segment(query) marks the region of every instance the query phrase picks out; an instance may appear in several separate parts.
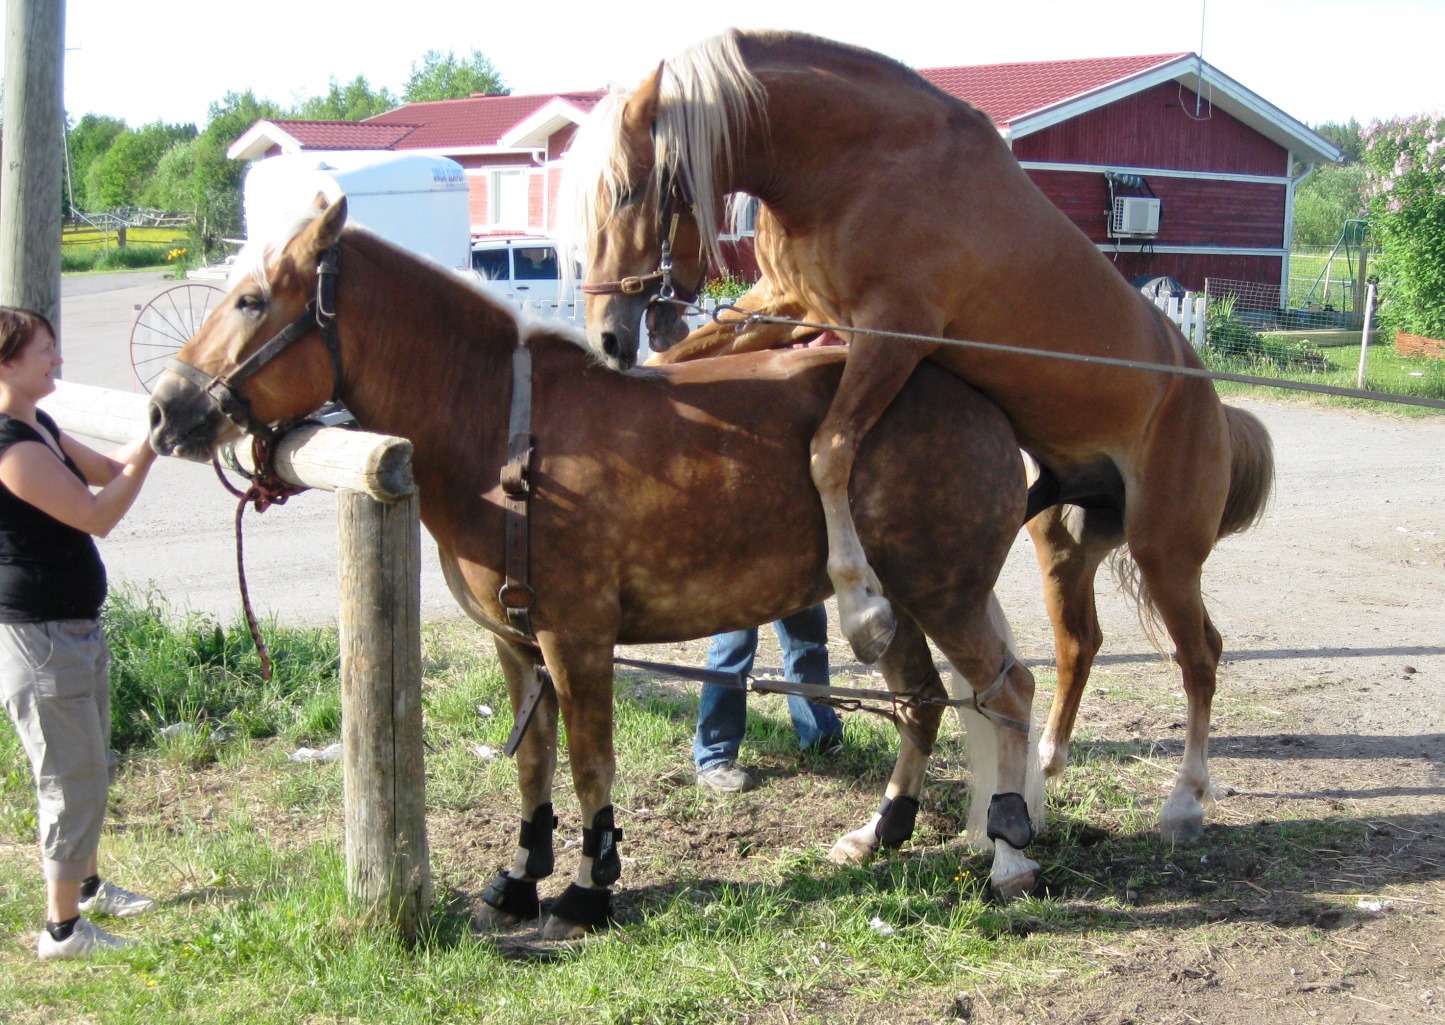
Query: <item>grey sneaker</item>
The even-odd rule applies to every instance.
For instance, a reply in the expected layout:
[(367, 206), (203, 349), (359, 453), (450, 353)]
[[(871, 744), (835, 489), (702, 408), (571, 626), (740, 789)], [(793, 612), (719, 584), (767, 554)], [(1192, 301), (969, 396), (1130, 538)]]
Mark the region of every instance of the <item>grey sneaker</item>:
[(752, 785), (751, 777), (733, 761), (724, 761), (709, 766), (696, 772), (698, 782), (718, 791), (731, 793), (744, 791)]
[(107, 880), (102, 880), (96, 893), (90, 899), (81, 901), (79, 905), (80, 911), (85, 914), (103, 915), (120, 918), (133, 918), (152, 911), (156, 906), (154, 900), (132, 892), (116, 885)]
[(76, 923), (71, 935), (63, 941), (54, 940), (47, 929), (38, 934), (37, 957), (42, 960), (73, 960), (86, 958), (106, 951), (123, 949), (134, 945), (134, 941), (113, 936), (83, 917)]

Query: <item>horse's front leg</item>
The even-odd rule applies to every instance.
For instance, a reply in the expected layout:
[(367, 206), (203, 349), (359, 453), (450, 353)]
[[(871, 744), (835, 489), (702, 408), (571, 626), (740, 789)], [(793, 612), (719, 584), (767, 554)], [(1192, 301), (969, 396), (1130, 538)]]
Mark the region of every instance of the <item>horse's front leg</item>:
[[(944, 705), (936, 703), (898, 706), (894, 719), (901, 739), (897, 759), (878, 810), (864, 826), (839, 838), (829, 854), (830, 860), (840, 864), (863, 864), (881, 848), (898, 848), (913, 835), (927, 764), (935, 743)], [(900, 616), (897, 633), (879, 661), (890, 691), (911, 698), (942, 700), (947, 696), (924, 635), (911, 616)]]
[(828, 547), (828, 573), (837, 597), (841, 629), (858, 659), (867, 665), (876, 662), (893, 639), (898, 622), (864, 553), (850, 510), (848, 487), (859, 444), (902, 387), (925, 353), (921, 347), (891, 339), (853, 338), (840, 386), (810, 445), (810, 471), (821, 500), (826, 523)]
[[(499, 872), (482, 893), (485, 907), (481, 923), (504, 927), (541, 914), (536, 882), (553, 872), (553, 828), (556, 823), (550, 796), (557, 763), (557, 698), (549, 686), (538, 696), (535, 710), (516, 753), (521, 801), (521, 821), (518, 845), (511, 868)], [(514, 714), (518, 715), (523, 703), (538, 686), (539, 655), (536, 650), (496, 638), (496, 646)]]
[(621, 874), (619, 847), (623, 832), (616, 827), (611, 797), (615, 769), (612, 646), (561, 642), (554, 636), (544, 634), (540, 639), (546, 660), (553, 673), (562, 717), (567, 729), (567, 744), (572, 775), (583, 823), (581, 857), (576, 878), (552, 906), (541, 933), (545, 939), (572, 940), (608, 923), (611, 913), (611, 887)]

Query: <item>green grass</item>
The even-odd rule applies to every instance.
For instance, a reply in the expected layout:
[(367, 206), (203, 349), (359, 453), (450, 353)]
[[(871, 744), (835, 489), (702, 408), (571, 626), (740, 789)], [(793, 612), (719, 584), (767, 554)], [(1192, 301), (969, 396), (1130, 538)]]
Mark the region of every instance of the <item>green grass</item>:
[[(1334, 336), (1321, 345), (1306, 335), (1266, 335), (1261, 336), (1263, 353), (1250, 357), (1221, 357), (1207, 350), (1203, 354), (1208, 368), (1235, 373), (1354, 389), (1357, 385), (1360, 348), (1358, 340), (1348, 342)], [(1445, 401), (1445, 361), (1400, 356), (1389, 342), (1368, 347), (1365, 378), (1366, 388), (1387, 395), (1422, 397)], [(1438, 415), (1441, 411), (1391, 402), (1315, 394), (1299, 391), (1218, 381), (1215, 386), (1222, 396), (1247, 395), (1306, 400), (1322, 404), (1395, 412), (1406, 416)]]
[(115, 233), (87, 227), (64, 231), (62, 239), (62, 271), (74, 273), (172, 266), (183, 267), (187, 262), (188, 241), (184, 231), (173, 228), (132, 227), (127, 229), (127, 245), (123, 248), (117, 247)]

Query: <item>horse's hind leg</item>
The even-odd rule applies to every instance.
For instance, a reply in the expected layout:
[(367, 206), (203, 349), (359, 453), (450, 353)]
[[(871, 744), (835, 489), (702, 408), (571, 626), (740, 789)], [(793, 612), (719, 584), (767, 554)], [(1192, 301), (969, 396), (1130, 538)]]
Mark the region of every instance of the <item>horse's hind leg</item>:
[(1175, 644), (1175, 658), (1180, 668), (1187, 705), (1185, 747), (1175, 785), (1159, 814), (1160, 836), (1169, 841), (1188, 841), (1203, 833), (1204, 802), (1211, 794), (1207, 759), (1208, 737), (1218, 663), (1223, 643), (1202, 602), (1199, 567), (1162, 566), (1148, 553), (1135, 553), (1149, 598)]
[(1039, 747), (1039, 756), (1046, 776), (1061, 776), (1067, 761), (1069, 746), (1082, 694), (1103, 639), (1096, 610), (1095, 579), (1100, 562), (1123, 541), (1122, 517), (1115, 511), (1107, 509), (1086, 510), (1074, 505), (1058, 505), (1045, 510), (1027, 523), (1041, 570), (1044, 595), (1054, 634), (1058, 685)]
[[(1207, 752), (1210, 717), (1222, 642), (1205, 609), (1201, 591), (1202, 567), (1216, 539), (1229, 479), (1229, 454), (1217, 446), (1212, 453), (1202, 430), (1192, 432), (1197, 438), (1187, 462), (1179, 461), (1177, 452), (1153, 451), (1146, 471), (1137, 475), (1151, 487), (1129, 497), (1128, 534), (1131, 555), (1141, 574), (1144, 598), (1157, 614), (1174, 644), (1188, 706), (1184, 753), (1174, 789), (1160, 812), (1160, 833), (1166, 840), (1191, 840), (1203, 832), (1204, 802), (1210, 795)], [(1177, 431), (1174, 437), (1190, 437)]]
[[(553, 873), (553, 828), (555, 821), (550, 797), (557, 760), (557, 697), (549, 687), (540, 696), (516, 753), (521, 801), (521, 824), (518, 844), (511, 867), (495, 876), (482, 895), (486, 907), (481, 917), (482, 923), (503, 926), (540, 915), (537, 881)], [(496, 638), (496, 647), (515, 716), (523, 702), (536, 685), (540, 657), (535, 650)]]
[(962, 632), (957, 623), (931, 615), (926, 625), (931, 637), (954, 668), (954, 698), (964, 699), (962, 679), (971, 689), (971, 698), (985, 714), (960, 708), (959, 719), (968, 731), (968, 755), (973, 777), (970, 839), (977, 848), (994, 850), (989, 883), (1005, 899), (1029, 890), (1040, 867), (1021, 852), (1033, 839), (1035, 824), (1042, 824), (1042, 789), (1030, 784), (1038, 775), (1029, 750), (1034, 682), (1031, 672), (1015, 658), (1006, 621), (994, 595), (988, 595), (985, 605), (966, 621)]
[[(830, 860), (842, 864), (862, 864), (882, 847), (899, 847), (913, 835), (927, 764), (934, 746), (944, 706), (940, 704), (900, 705), (894, 715), (900, 739), (898, 756), (878, 810), (864, 826), (840, 838), (829, 853)], [(880, 668), (892, 692), (915, 698), (944, 699), (947, 695), (923, 634), (913, 618), (900, 614), (895, 638), (880, 659)]]

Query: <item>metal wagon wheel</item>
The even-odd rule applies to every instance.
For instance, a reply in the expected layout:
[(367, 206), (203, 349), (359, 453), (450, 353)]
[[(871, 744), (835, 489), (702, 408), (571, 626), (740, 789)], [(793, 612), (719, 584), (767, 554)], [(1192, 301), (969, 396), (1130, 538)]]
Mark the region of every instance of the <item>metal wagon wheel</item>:
[(148, 393), (168, 360), (194, 335), (210, 311), (216, 307), (226, 294), (224, 289), (211, 284), (189, 282), (166, 289), (140, 308), (133, 324), (130, 342), (130, 355), (136, 384)]

